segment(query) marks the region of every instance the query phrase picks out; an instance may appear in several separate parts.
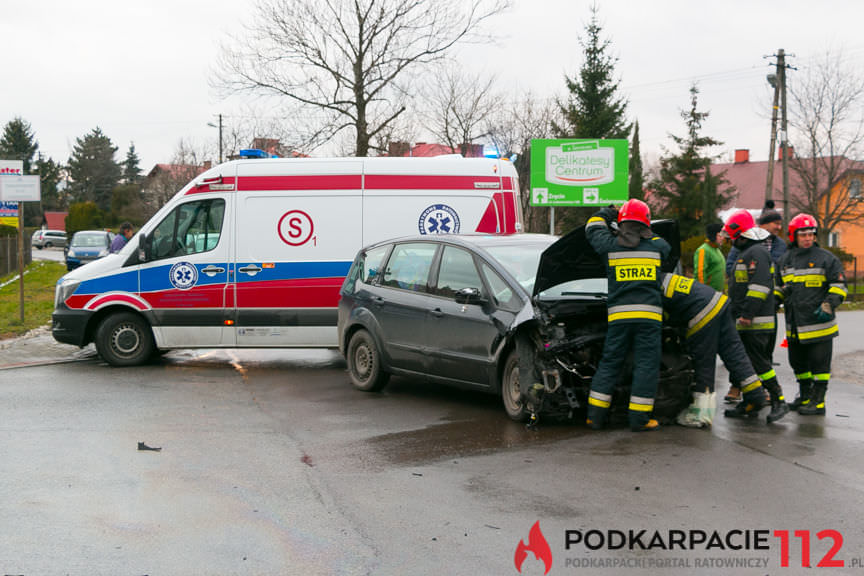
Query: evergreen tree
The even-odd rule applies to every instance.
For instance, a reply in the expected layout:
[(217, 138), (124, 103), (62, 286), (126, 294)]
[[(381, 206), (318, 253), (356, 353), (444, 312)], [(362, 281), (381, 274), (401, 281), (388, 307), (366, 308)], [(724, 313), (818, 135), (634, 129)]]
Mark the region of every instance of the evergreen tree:
[(644, 183), (643, 166), (641, 156), (639, 134), (639, 125), (637, 120), (634, 124), (629, 163), (629, 198), (644, 199)]
[(687, 136), (670, 135), (681, 152), (660, 158), (660, 176), (651, 183), (651, 187), (658, 197), (661, 211), (664, 215), (678, 220), (682, 238), (703, 235), (705, 226), (709, 223), (716, 221), (718, 212), (731, 198), (734, 188), (727, 186), (728, 182), (724, 177), (725, 172), (711, 175), (710, 167), (716, 156), (708, 155), (704, 149), (723, 144), (712, 138), (701, 135), (702, 124), (710, 113), (698, 111), (698, 89), (695, 84), (690, 88), (691, 104), (689, 111), (681, 110), (681, 116), (685, 121), (687, 128)]
[(20, 117), (17, 117), (6, 124), (4, 128), (2, 138), (0, 138), (0, 159), (9, 160), (19, 160), (23, 161), (25, 174), (30, 174), (32, 160), (38, 149), (38, 143), (35, 139), (30, 124)]
[(577, 78), (565, 78), (569, 96), (567, 104), (558, 103), (566, 124), (560, 125), (553, 123), (554, 131), (559, 138), (623, 139), (628, 137), (631, 127), (625, 117), (628, 101), (618, 95), (619, 84), (614, 75), (614, 69), (618, 59), (607, 52), (612, 41), (601, 38), (602, 28), (598, 20), (598, 8), (595, 3), (591, 9), (591, 19), (586, 28), (587, 38), (578, 40), (584, 51), (585, 60)]
[(69, 161), (69, 169), (72, 182), (70, 190), (76, 202), (95, 202), (99, 209), (106, 212), (110, 210), (111, 196), (112, 189), (118, 184), (122, 174), (121, 166), (113, 159), (117, 149), (108, 137), (101, 132), (100, 128), (96, 127), (93, 131), (82, 138), (78, 138)]
[(36, 171), (40, 177), (41, 207), (43, 211), (48, 211), (62, 209), (64, 205), (63, 199), (58, 187), (62, 177), (60, 164), (55, 162), (50, 157), (46, 160), (39, 157), (36, 163)]
[(141, 176), (140, 160), (136, 152), (134, 143), (130, 143), (130, 146), (127, 152), (126, 158), (123, 164), (123, 180), (127, 183), (135, 183), (139, 181)]
[[(586, 28), (586, 38), (579, 38), (585, 59), (577, 77), (564, 77), (569, 94), (567, 103), (557, 102), (564, 120), (560, 124), (553, 121), (553, 133), (559, 138), (626, 139), (630, 132), (631, 126), (626, 119), (627, 100), (619, 95), (619, 83), (614, 74), (617, 58), (609, 53), (611, 41), (602, 37), (602, 28), (598, 16), (599, 9), (596, 3), (591, 6), (591, 18)], [(595, 209), (587, 208), (565, 208), (560, 211), (559, 222), (562, 234), (583, 224)]]

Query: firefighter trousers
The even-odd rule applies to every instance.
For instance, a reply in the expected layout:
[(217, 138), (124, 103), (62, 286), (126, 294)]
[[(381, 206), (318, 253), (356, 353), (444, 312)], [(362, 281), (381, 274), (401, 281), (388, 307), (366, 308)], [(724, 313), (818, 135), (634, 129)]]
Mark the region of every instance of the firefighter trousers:
[(728, 303), (727, 303), (711, 322), (686, 339), (686, 343), (694, 362), (694, 385), (697, 391), (704, 392), (707, 388), (710, 393), (715, 390), (716, 358), (718, 354), (729, 373), (730, 381), (738, 388), (747, 388), (758, 381), (755, 370), (748, 356), (747, 352), (735, 326)]
[(760, 380), (771, 396), (773, 401), (783, 400), (783, 394), (773, 367), (773, 347), (775, 335), (772, 331), (745, 331), (739, 331), (739, 335), (748, 356)]
[(662, 323), (654, 321), (620, 322), (609, 323), (602, 358), (592, 381), (588, 404), (588, 419), (598, 425), (605, 423), (612, 400), (612, 395), (616, 385), (621, 378), (629, 352), (633, 350), (633, 370), (628, 415), (630, 428), (637, 428), (645, 425), (651, 419), (660, 371), (662, 350)]
[(789, 362), (799, 383), (806, 382), (824, 382), (826, 388), (830, 377), (832, 356), (833, 350), (833, 339), (806, 344), (802, 344), (796, 339), (788, 338), (788, 347)]

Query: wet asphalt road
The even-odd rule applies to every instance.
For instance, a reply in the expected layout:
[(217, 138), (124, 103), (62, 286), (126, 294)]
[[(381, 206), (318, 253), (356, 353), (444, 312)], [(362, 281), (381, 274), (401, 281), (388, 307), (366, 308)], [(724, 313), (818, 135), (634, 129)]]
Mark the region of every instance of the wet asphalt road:
[[(517, 546), (538, 519), (554, 560), (549, 574), (760, 574), (862, 573), (851, 565), (864, 557), (864, 353), (864, 313), (843, 313), (826, 418), (791, 415), (769, 428), (763, 420), (728, 421), (719, 416), (710, 432), (671, 427), (647, 435), (624, 430), (591, 432), (578, 425), (546, 425), (533, 432), (507, 420), (496, 398), (395, 378), (381, 395), (351, 390), (342, 358), (333, 350), (177, 351), (150, 367), (110, 369), (91, 354), (54, 343), (46, 332), (0, 345), (0, 574), (253, 574), (450, 574), (519, 574), (513, 562)], [(565, 530), (767, 530), (770, 550), (649, 551), (565, 549)], [(801, 569), (800, 540), (792, 539), (790, 568), (780, 568), (781, 548), (774, 530), (810, 530), (813, 564), (830, 549), (831, 539), (818, 540), (817, 531), (838, 530), (844, 542), (834, 558), (845, 561), (845, 568)], [(690, 568), (589, 568), (585, 561), (614, 559), (690, 561)], [(698, 559), (726, 561), (751, 558), (754, 568), (694, 567)], [(795, 395), (784, 350), (775, 357), (781, 382)], [(544, 574), (544, 565), (529, 553), (520, 573)], [(718, 373), (718, 391), (725, 391), (725, 372)], [(138, 451), (139, 441), (162, 451)]]

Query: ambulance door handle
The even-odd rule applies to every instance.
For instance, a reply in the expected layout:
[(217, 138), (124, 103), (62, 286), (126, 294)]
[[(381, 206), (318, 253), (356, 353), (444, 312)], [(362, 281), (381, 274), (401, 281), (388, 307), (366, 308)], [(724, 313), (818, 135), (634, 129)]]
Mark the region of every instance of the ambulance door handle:
[(249, 274), (247, 275), (254, 276), (263, 269), (256, 265), (252, 264), (253, 265), (246, 266), (239, 268), (239, 272)]
[(206, 274), (211, 277), (217, 274), (225, 272), (225, 268), (208, 265), (207, 267), (202, 269), (202, 272)]

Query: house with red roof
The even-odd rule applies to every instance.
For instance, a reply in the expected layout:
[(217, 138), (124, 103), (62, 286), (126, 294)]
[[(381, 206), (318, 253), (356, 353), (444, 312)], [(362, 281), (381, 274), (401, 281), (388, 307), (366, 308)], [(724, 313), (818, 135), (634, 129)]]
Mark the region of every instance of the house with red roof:
[[(775, 208), (784, 216), (784, 222), (804, 211), (811, 212), (821, 220), (836, 221), (838, 212), (843, 212), (850, 216), (849, 221), (838, 222), (828, 238), (828, 246), (836, 246), (858, 258), (864, 268), (864, 195), (861, 188), (864, 183), (864, 162), (855, 161), (844, 157), (820, 158), (815, 159), (795, 157), (791, 153), (788, 171), (788, 207), (784, 203), (782, 157), (775, 162), (770, 188), (770, 197), (775, 203)], [(750, 162), (748, 150), (735, 150), (735, 162), (713, 164), (710, 171), (715, 175), (725, 171), (725, 178), (736, 190), (733, 199), (723, 212), (721, 217), (736, 209), (747, 209), (759, 214), (767, 201), (769, 162)], [(827, 174), (835, 175), (830, 184), (830, 192), (812, 203), (808, 195), (807, 180), (827, 181)]]

